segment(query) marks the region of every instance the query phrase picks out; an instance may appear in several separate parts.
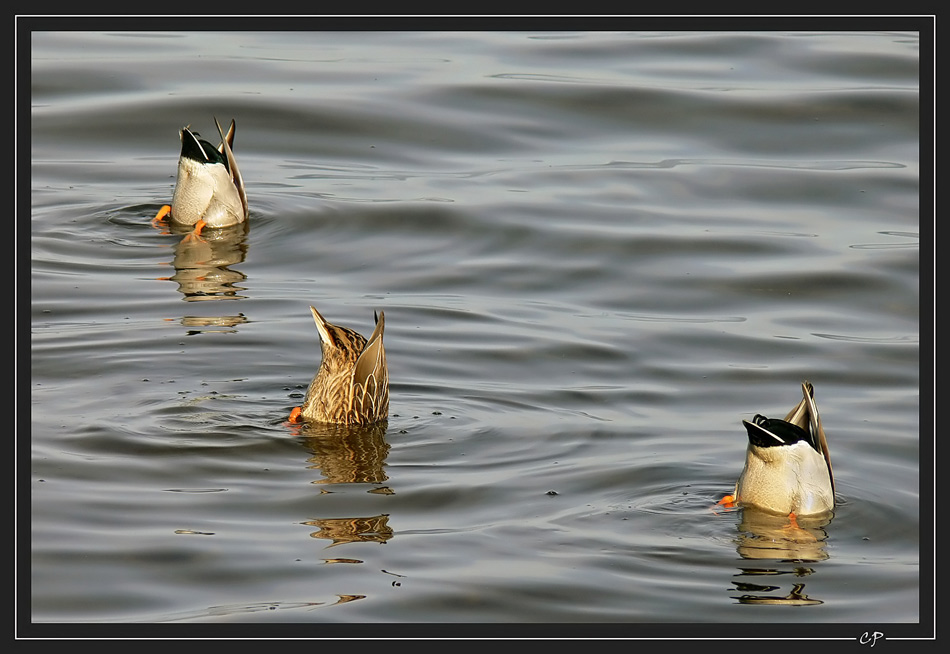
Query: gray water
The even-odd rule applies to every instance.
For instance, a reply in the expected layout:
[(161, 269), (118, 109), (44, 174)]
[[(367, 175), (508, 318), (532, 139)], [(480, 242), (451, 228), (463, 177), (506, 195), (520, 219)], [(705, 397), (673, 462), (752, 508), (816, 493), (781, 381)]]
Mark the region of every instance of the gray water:
[[(776, 624), (775, 637), (808, 634), (800, 625), (857, 624), (886, 633), (920, 621), (919, 122), (917, 32), (189, 32), (33, 32), (31, 38), (31, 318), (28, 565), (17, 582), (32, 623), (344, 623), (475, 623), (544, 624), (537, 633), (555, 636), (562, 624), (625, 623), (627, 636), (653, 623)], [(805, 379), (814, 383), (835, 466), (839, 505), (831, 522), (811, 526), (812, 543), (790, 543), (739, 510), (712, 510), (743, 468), (746, 437), (740, 421), (759, 413), (779, 418), (799, 401)], [(311, 303), (331, 321), (370, 334), (375, 310), (384, 310), (391, 386), (391, 419), (377, 430), (310, 428), (286, 423), (321, 361)], [(173, 192), (181, 126), (189, 124), (217, 143), (213, 119), (237, 122), (234, 150), (250, 197), (249, 229), (223, 230), (196, 244), (150, 221)]]

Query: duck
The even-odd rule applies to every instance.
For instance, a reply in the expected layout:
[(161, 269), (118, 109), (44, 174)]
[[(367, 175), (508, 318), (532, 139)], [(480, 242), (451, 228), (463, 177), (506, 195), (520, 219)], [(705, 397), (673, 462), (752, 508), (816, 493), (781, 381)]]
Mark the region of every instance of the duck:
[(193, 231), (189, 236), (200, 237), (203, 227), (218, 228), (244, 223), (248, 216), (248, 205), (244, 183), (232, 150), (236, 121), (231, 122), (226, 136), (219, 122), (213, 118), (222, 142), (216, 148), (188, 126), (180, 130), (181, 149), (176, 184), (171, 205), (163, 205), (153, 222), (161, 221), (169, 214), (172, 221), (180, 225), (193, 226)]
[(354, 330), (329, 323), (314, 307), (309, 306), (320, 337), (322, 356), (320, 367), (309, 385), (302, 405), (293, 409), (289, 417), (291, 423), (310, 421), (322, 423), (368, 425), (387, 420), (389, 405), (389, 377), (383, 340), (385, 321), (384, 312), (374, 313), (375, 328), (368, 340)]
[(736, 484), (733, 495), (724, 497), (720, 504), (747, 506), (790, 517), (793, 523), (796, 517), (829, 513), (835, 508), (835, 493), (834, 480), (827, 440), (815, 399), (814, 386), (806, 380), (802, 385), (802, 399), (783, 419), (769, 418), (757, 413), (751, 420), (742, 420), (748, 436), (748, 444), (744, 468)]

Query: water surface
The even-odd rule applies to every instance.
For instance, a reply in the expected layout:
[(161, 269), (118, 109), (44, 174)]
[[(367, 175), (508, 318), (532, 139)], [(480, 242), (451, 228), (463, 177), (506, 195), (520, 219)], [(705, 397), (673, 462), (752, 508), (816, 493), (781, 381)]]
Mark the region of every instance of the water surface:
[[(919, 344), (919, 38), (916, 32), (549, 32), (260, 32), (122, 31), (32, 32), (30, 72), (31, 439), (18, 438), (20, 454), (29, 445), (30, 520), (29, 615), (32, 623), (229, 623), (545, 623), (547, 636), (569, 623), (621, 625), (628, 636), (651, 624), (777, 624), (773, 636), (800, 637), (807, 625), (887, 625), (890, 636), (919, 621), (921, 456)], [(780, 417), (798, 402), (805, 379), (813, 382), (834, 457), (839, 505), (830, 523), (809, 526), (811, 540), (791, 543), (741, 511), (711, 511), (742, 470), (746, 438), (740, 421), (757, 413)], [(391, 419), (375, 430), (290, 426), (286, 421), (320, 363), (319, 340), (307, 307), (312, 304), (330, 320), (369, 335), (375, 311), (384, 310), (391, 385)], [(248, 187), (250, 225), (191, 242), (150, 220), (172, 195), (182, 125), (214, 135), (213, 117), (238, 124), (234, 149)]]

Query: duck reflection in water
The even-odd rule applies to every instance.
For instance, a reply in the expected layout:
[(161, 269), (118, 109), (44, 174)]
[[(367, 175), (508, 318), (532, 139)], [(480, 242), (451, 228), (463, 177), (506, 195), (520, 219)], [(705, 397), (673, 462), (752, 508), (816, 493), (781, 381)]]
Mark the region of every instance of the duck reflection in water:
[[(828, 535), (826, 529), (833, 516), (829, 513), (817, 516), (789, 517), (778, 515), (752, 507), (741, 508), (742, 518), (738, 526), (737, 552), (744, 560), (757, 562), (765, 567), (743, 567), (737, 576), (755, 578), (757, 582), (747, 581), (734, 581), (737, 590), (744, 591), (742, 595), (732, 597), (742, 604), (763, 604), (800, 606), (823, 604), (822, 600), (809, 597), (805, 592), (806, 583), (796, 580), (790, 590), (784, 591), (781, 585), (756, 583), (764, 576), (778, 577), (788, 575), (800, 578), (814, 574), (816, 570), (803, 564), (823, 561), (829, 558), (826, 546)], [(791, 563), (791, 569), (782, 569)]]
[[(175, 270), (174, 275), (157, 279), (177, 282), (179, 291), (186, 302), (199, 302), (223, 300), (238, 300), (246, 298), (240, 293), (245, 289), (237, 284), (247, 279), (244, 274), (229, 267), (244, 262), (247, 251), (248, 224), (246, 223), (207, 231), (201, 239), (182, 238), (174, 247), (174, 258), (171, 264)], [(213, 331), (235, 331), (234, 327), (248, 321), (243, 313), (204, 316), (189, 315), (181, 318), (181, 324), (190, 328), (189, 334)], [(172, 224), (172, 234), (186, 229)]]
[[(313, 455), (308, 458), (309, 468), (320, 471), (324, 477), (311, 483), (320, 485), (362, 483), (375, 485), (367, 493), (386, 495), (392, 494), (392, 489), (379, 485), (388, 480), (385, 470), (385, 463), (390, 447), (385, 439), (386, 422), (367, 425), (349, 425), (325, 423), (292, 423), (292, 428), (302, 436), (304, 444)], [(313, 538), (331, 540), (331, 546), (347, 543), (370, 542), (384, 543), (393, 537), (393, 530), (388, 524), (388, 513), (374, 516), (342, 518), (312, 519), (302, 523), (319, 529), (309, 535)]]
[(303, 524), (318, 528), (318, 531), (312, 532), (310, 536), (317, 539), (326, 539), (332, 541), (327, 547), (332, 547), (343, 544), (372, 542), (385, 543), (393, 537), (393, 530), (388, 524), (389, 514), (382, 514), (378, 516), (350, 518), (317, 519), (304, 522)]
[(387, 422), (365, 425), (349, 425), (326, 423), (299, 423), (294, 425), (294, 429), (299, 429), (305, 445), (312, 454), (308, 460), (311, 469), (319, 470), (324, 477), (312, 483), (319, 484), (362, 483), (380, 484), (388, 480), (385, 470), (385, 463), (390, 447), (385, 439)]
[[(177, 282), (185, 301), (191, 302), (212, 300), (241, 299), (245, 296), (238, 294), (245, 289), (236, 285), (246, 279), (246, 275), (230, 267), (244, 262), (247, 252), (248, 223), (212, 230), (201, 239), (182, 238), (174, 247), (174, 257), (171, 263), (175, 270), (174, 275), (158, 279)], [(172, 226), (172, 234), (184, 228)]]
[[(805, 584), (804, 583), (794, 584), (792, 589), (784, 596), (771, 596), (748, 593), (733, 598), (740, 604), (800, 606), (817, 605), (823, 604), (823, 601), (811, 598), (804, 592)], [(755, 585), (741, 584), (736, 584), (738, 590), (773, 590), (778, 587), (770, 586), (759, 587)]]
[(739, 534), (737, 550), (742, 559), (808, 562), (822, 561), (829, 558), (826, 546), (828, 535), (826, 529), (833, 517), (828, 513), (816, 516), (803, 516), (790, 519), (751, 507), (746, 507), (741, 510), (742, 517), (738, 526)]

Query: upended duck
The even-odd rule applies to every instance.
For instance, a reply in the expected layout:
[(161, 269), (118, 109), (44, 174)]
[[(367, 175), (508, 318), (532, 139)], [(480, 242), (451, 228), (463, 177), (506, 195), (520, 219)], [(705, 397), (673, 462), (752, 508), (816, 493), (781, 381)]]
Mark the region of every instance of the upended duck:
[(308, 388), (302, 406), (294, 408), (289, 417), (290, 422), (308, 421), (342, 424), (373, 424), (387, 419), (389, 404), (389, 378), (383, 341), (384, 327), (384, 312), (378, 312), (374, 331), (368, 340), (354, 330), (329, 323), (312, 305), (311, 310), (320, 338), (322, 354), (321, 365)]
[(803, 399), (782, 420), (755, 415), (751, 421), (743, 420), (749, 440), (744, 468), (735, 487), (734, 494), (723, 498), (719, 504), (749, 506), (784, 515), (814, 515), (831, 511), (835, 505), (833, 474), (827, 440), (815, 400), (813, 385), (807, 381), (802, 384)]
[(222, 142), (216, 148), (188, 126), (180, 130), (181, 147), (176, 184), (171, 205), (164, 205), (153, 220), (158, 221), (169, 215), (172, 221), (181, 225), (194, 226), (192, 234), (199, 237), (203, 227), (218, 228), (243, 223), (248, 218), (248, 205), (243, 179), (232, 151), (236, 123), (232, 120), (226, 136), (216, 118), (215, 123)]

